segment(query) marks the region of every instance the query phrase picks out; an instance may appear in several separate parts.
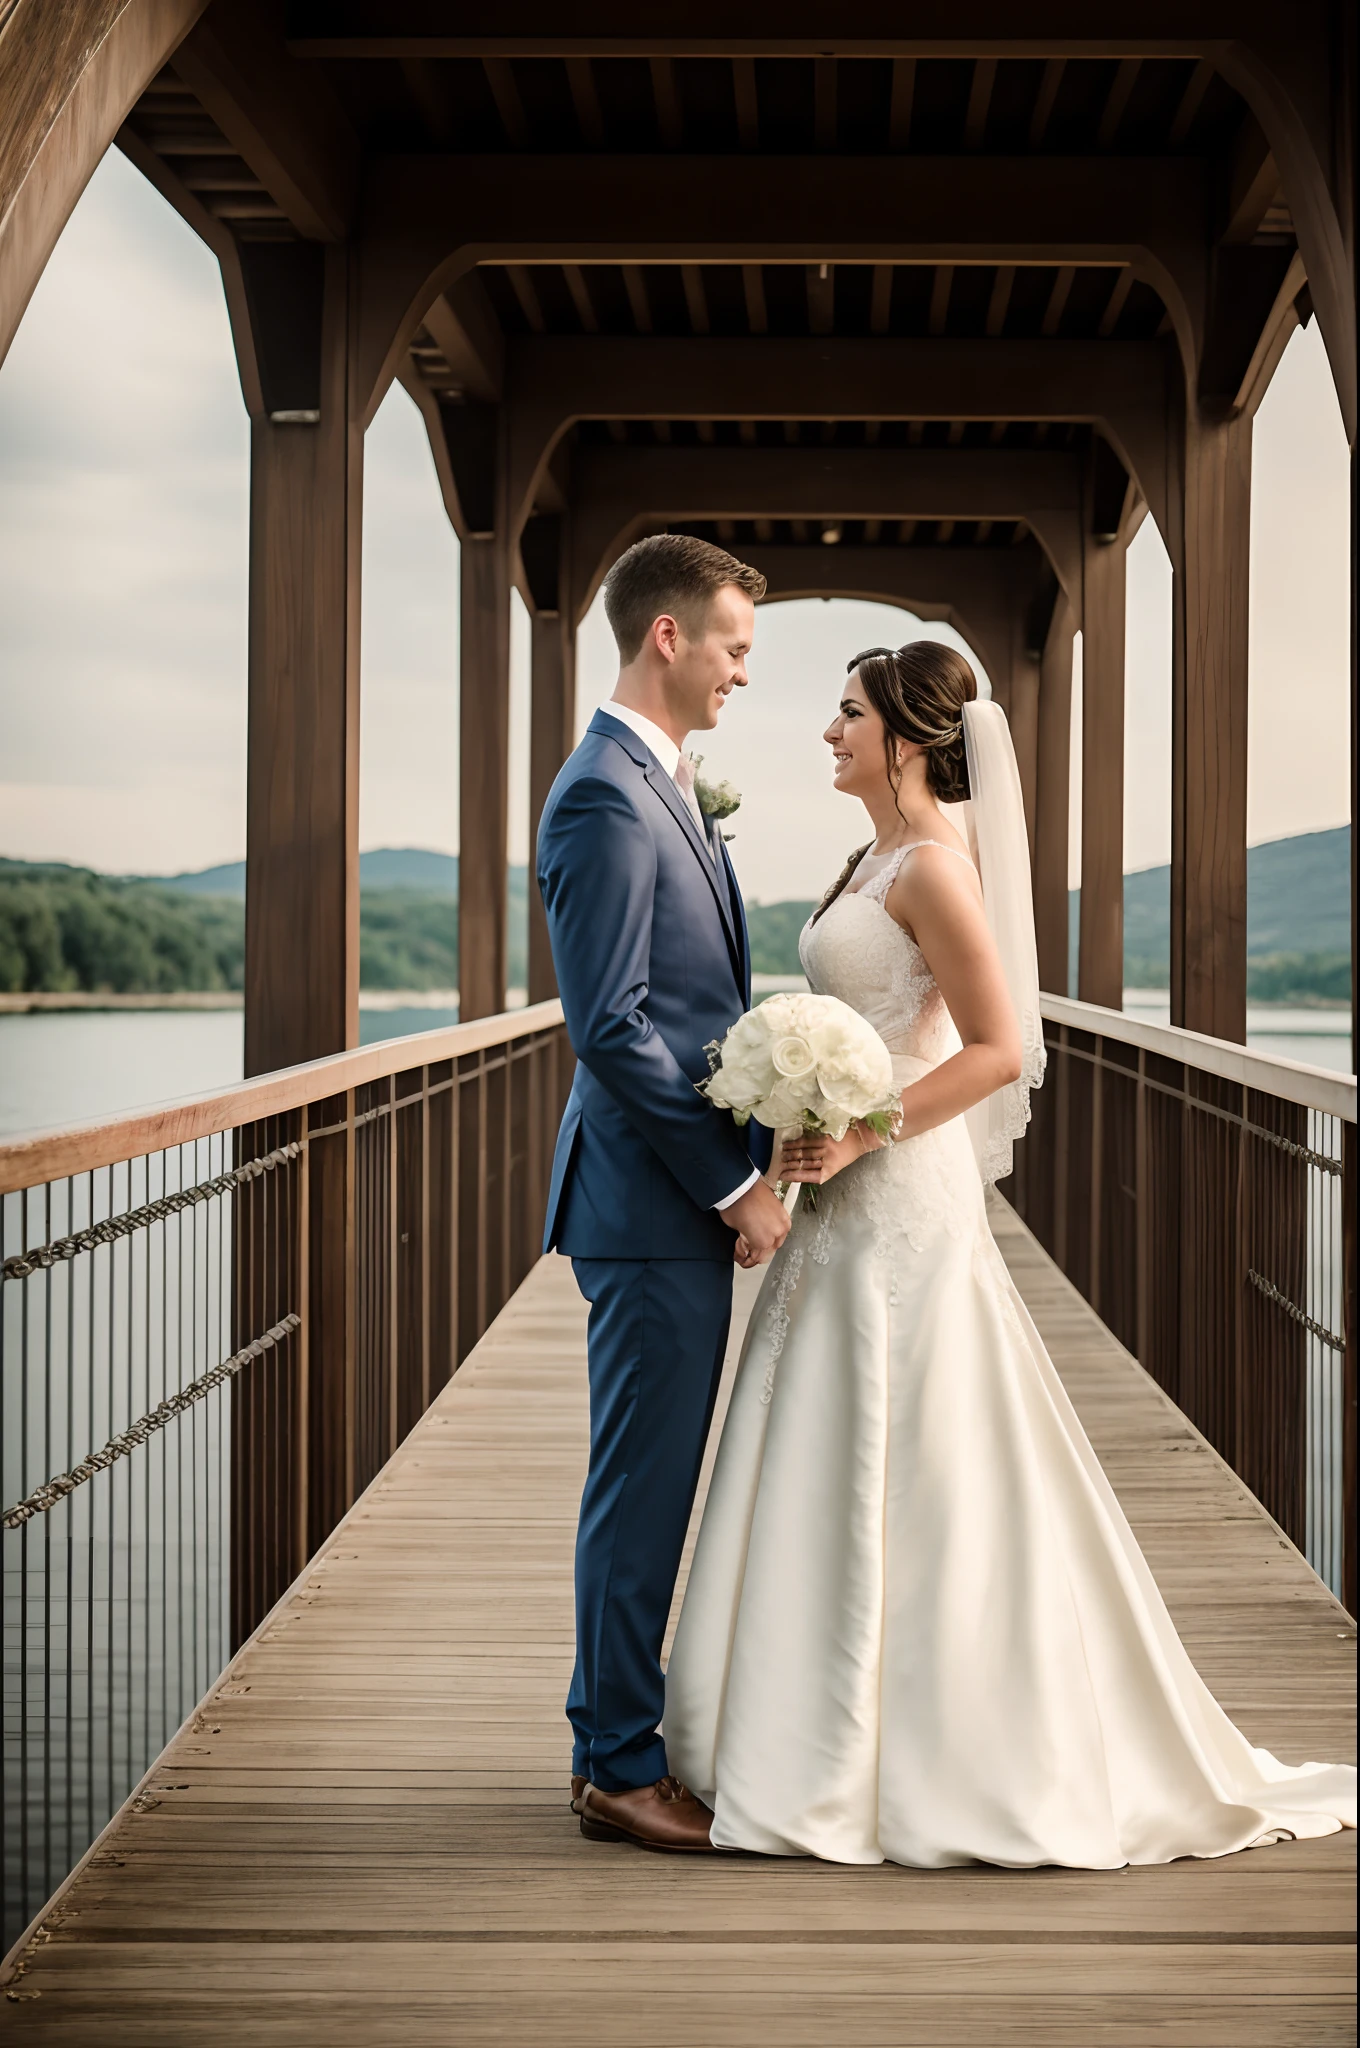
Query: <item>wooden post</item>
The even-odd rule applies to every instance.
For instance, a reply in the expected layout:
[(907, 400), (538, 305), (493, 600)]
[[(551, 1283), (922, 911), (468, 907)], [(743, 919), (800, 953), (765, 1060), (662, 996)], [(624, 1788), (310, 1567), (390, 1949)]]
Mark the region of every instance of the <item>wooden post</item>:
[(1017, 616), (1012, 635), (1012, 656), (1008, 714), (1023, 796), (1032, 873), (1035, 859), (1038, 794), (1038, 772), (1040, 661), (1028, 648), (1024, 616)]
[(349, 402), (350, 260), (345, 245), (267, 245), (270, 260), (246, 280), (264, 392), (264, 415), (252, 421), (245, 979), (245, 1071), (249, 1076), (337, 1052), (358, 1043), (358, 647), (363, 437)]
[(575, 631), (566, 612), (536, 614), (532, 626), (532, 687), (530, 785), (530, 845), (528, 999), (532, 1004), (557, 995), (545, 914), (535, 878), (538, 821), (551, 786), (574, 744), (575, 702)]
[(1251, 418), (1245, 414), (1221, 423), (1190, 417), (1184, 432), (1183, 527), (1175, 584), (1173, 639), (1173, 764), (1171, 919), (1171, 999), (1173, 1024), (1222, 1038), (1244, 1042), (1246, 1021), (1246, 846)]
[(461, 543), (460, 636), (459, 1012), (461, 1021), (499, 1013), (505, 1007), (508, 915), (509, 616), (510, 581), (504, 532), (469, 535)]
[(1041, 988), (1064, 997), (1068, 992), (1068, 896), (1071, 698), (1076, 617), (1064, 594), (1058, 594), (1041, 658), (1038, 706), (1036, 811), (1033, 877), (1036, 931)]
[(536, 845), (539, 820), (552, 784), (575, 742), (575, 625), (569, 589), (568, 521), (564, 515), (551, 514), (530, 518), (519, 540), (531, 608), (530, 866), (528, 893), (528, 998), (531, 1003), (553, 998), (557, 992), (545, 915), (536, 882)]
[(1087, 534), (1083, 550), (1082, 835), (1078, 993), (1081, 1000), (1121, 1009), (1123, 985), (1123, 844), (1126, 549), (1121, 539), (1106, 541)]

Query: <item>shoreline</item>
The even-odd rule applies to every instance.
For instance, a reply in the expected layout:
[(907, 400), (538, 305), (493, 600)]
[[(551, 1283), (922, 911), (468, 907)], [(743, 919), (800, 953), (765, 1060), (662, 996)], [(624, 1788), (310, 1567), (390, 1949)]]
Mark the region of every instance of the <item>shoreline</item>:
[[(192, 1012), (239, 1011), (243, 1006), (243, 994), (237, 990), (120, 993), (81, 991), (0, 992), (0, 1016), (42, 1013)], [(372, 1013), (402, 1010), (458, 1010), (458, 990), (360, 990), (359, 1010)], [(1251, 1010), (1309, 1012), (1321, 1019), (1349, 1017), (1351, 1005), (1342, 1000), (1290, 998), (1276, 1002), (1248, 999)], [(757, 973), (752, 976), (755, 995), (804, 986), (802, 976)], [(1124, 991), (1125, 1004), (1169, 1003), (1168, 991), (1129, 988)], [(508, 1008), (522, 1007), (527, 999), (524, 989), (508, 989)]]

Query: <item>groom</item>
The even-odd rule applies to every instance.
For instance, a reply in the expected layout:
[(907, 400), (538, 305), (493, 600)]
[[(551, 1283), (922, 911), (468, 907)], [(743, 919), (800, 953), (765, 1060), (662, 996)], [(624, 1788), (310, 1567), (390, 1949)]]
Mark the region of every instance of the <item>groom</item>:
[(590, 1308), (588, 1349), (592, 1443), (576, 1543), (577, 1660), (566, 1711), (574, 1729), (572, 1804), (589, 1839), (632, 1840), (654, 1849), (708, 1850), (711, 1814), (666, 1772), (660, 1651), (725, 1353), (735, 1247), (753, 1264), (783, 1242), (789, 1220), (760, 1172), (768, 1162), (768, 1135), (752, 1122), (746, 1136), (695, 1092), (708, 1070), (705, 1051), (750, 1005), (749, 947), (742, 901), (720, 832), (698, 803), (685, 736), (715, 727), (732, 689), (743, 686), (763, 576), (718, 548), (684, 535), (660, 535), (629, 548), (604, 581), (605, 609), (620, 652), (619, 682), (553, 785), (539, 825), (537, 867), (566, 1023), (579, 1062), (557, 1143), (543, 1246), (568, 1254)]

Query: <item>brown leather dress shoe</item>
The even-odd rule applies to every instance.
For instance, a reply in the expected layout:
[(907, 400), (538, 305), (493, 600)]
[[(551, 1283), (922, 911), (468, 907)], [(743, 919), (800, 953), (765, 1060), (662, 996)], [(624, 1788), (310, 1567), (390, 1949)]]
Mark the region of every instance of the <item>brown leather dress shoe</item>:
[(570, 1781), (570, 1800), (572, 1812), (579, 1816), (582, 1810), (583, 1797), (588, 1785), (588, 1781), (585, 1777), (573, 1775)]
[(586, 1786), (580, 1804), (581, 1833), (591, 1841), (630, 1842), (653, 1851), (681, 1853), (713, 1853), (710, 1832), (713, 1815), (678, 1779), (668, 1776), (649, 1786), (617, 1794), (604, 1792), (592, 1784)]

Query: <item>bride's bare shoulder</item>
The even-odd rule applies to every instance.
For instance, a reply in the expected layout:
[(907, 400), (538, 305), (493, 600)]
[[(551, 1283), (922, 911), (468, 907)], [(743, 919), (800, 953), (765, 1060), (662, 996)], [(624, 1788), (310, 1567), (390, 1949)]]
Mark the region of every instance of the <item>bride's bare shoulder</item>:
[(962, 836), (946, 824), (937, 836), (915, 843), (901, 863), (886, 896), (885, 907), (910, 936), (916, 936), (914, 926), (927, 916), (982, 903), (980, 878)]

